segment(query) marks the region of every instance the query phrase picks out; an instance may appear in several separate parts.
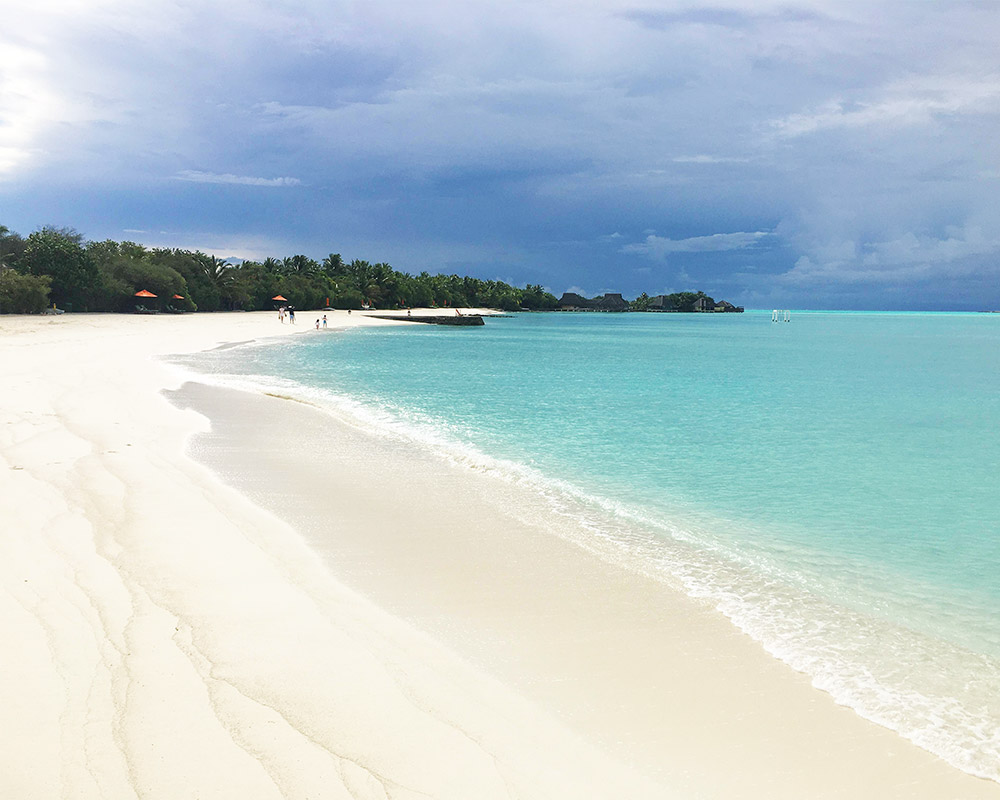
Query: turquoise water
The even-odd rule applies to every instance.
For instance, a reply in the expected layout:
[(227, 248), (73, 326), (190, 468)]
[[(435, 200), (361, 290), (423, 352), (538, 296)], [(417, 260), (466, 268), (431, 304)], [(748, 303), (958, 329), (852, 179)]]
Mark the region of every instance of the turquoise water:
[(487, 463), (496, 473), (525, 484), (548, 504), (556, 531), (572, 528), (598, 549), (716, 603), (734, 622), (843, 702), (975, 774), (1000, 780), (1000, 363), (1000, 315), (795, 313), (790, 323), (772, 323), (770, 313), (741, 315), (537, 314), (490, 320), (478, 330), (421, 326), (312, 333), (279, 344), (220, 352), (202, 357), (201, 368), (316, 397), (367, 425), (417, 439), (471, 465)]

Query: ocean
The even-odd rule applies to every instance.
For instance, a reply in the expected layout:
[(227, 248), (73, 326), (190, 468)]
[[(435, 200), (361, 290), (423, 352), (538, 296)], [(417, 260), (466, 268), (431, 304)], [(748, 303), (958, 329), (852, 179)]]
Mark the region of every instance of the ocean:
[(571, 535), (588, 547), (710, 602), (776, 656), (812, 677), (813, 683), (862, 715), (896, 731), (969, 773), (1000, 779), (1000, 314), (793, 312), (790, 322), (773, 322), (769, 311), (740, 314), (526, 314), (490, 319), (479, 329), (423, 325), (314, 332), (268, 344), (215, 351), (184, 361), (220, 382), (302, 396), (363, 427), (428, 447), (470, 468), (491, 470), (500, 481), (517, 482), (536, 499), (524, 511), (545, 518), (554, 535)]

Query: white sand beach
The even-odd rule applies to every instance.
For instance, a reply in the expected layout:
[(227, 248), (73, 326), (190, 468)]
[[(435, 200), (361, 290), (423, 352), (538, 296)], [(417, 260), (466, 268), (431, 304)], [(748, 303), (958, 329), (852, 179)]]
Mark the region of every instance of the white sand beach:
[[(763, 650), (712, 608), (614, 564), (513, 514), (485, 475), (381, 440), (303, 402), (199, 384), (158, 357), (280, 335), (315, 335), (311, 324), (322, 312), (303, 312), (295, 329), (262, 312), (169, 316), (90, 315), (0, 318), (0, 630), (7, 654), (0, 662), (0, 797), (18, 798), (1000, 798), (1000, 785), (973, 777), (843, 707)], [(331, 327), (404, 324), (327, 311)]]

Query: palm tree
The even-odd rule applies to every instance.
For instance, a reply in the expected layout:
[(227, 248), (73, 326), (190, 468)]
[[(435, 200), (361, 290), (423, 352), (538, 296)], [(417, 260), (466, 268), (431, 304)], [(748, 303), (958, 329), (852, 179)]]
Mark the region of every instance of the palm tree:
[(25, 247), (25, 241), (20, 235), (15, 232), (11, 232), (6, 226), (0, 224), (0, 273), (9, 269), (14, 269), (19, 257), (23, 254)]
[(339, 275), (343, 273), (346, 266), (343, 259), (339, 253), (332, 253), (322, 260), (322, 269), (331, 277)]
[(284, 259), (284, 266), (288, 272), (309, 276), (315, 274), (319, 268), (319, 264), (314, 260), (304, 255), (294, 255)]
[(225, 288), (231, 285), (235, 276), (232, 271), (235, 268), (225, 260), (219, 259), (215, 256), (207, 256), (203, 254), (198, 254), (202, 257), (199, 259), (203, 272), (213, 286), (221, 292)]

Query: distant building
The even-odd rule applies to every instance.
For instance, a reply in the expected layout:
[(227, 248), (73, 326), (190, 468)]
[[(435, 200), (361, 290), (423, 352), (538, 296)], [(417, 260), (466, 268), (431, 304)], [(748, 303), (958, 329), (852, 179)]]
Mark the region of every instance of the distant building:
[(678, 311), (675, 298), (669, 295), (658, 295), (651, 298), (648, 305), (648, 310), (659, 312), (674, 312)]
[(698, 312), (714, 311), (714, 302), (710, 299), (706, 297), (699, 297), (694, 302), (693, 307), (693, 311)]
[(565, 292), (557, 303), (557, 309), (565, 311), (592, 311), (623, 312), (629, 310), (629, 305), (620, 293), (609, 293), (597, 298), (589, 299), (573, 292)]
[(589, 310), (591, 301), (578, 294), (570, 292), (565, 292), (559, 300), (556, 307), (560, 310), (568, 311)]
[(606, 293), (603, 297), (597, 298), (592, 302), (595, 309), (600, 311), (623, 312), (629, 310), (629, 304), (624, 299), (620, 293)]

